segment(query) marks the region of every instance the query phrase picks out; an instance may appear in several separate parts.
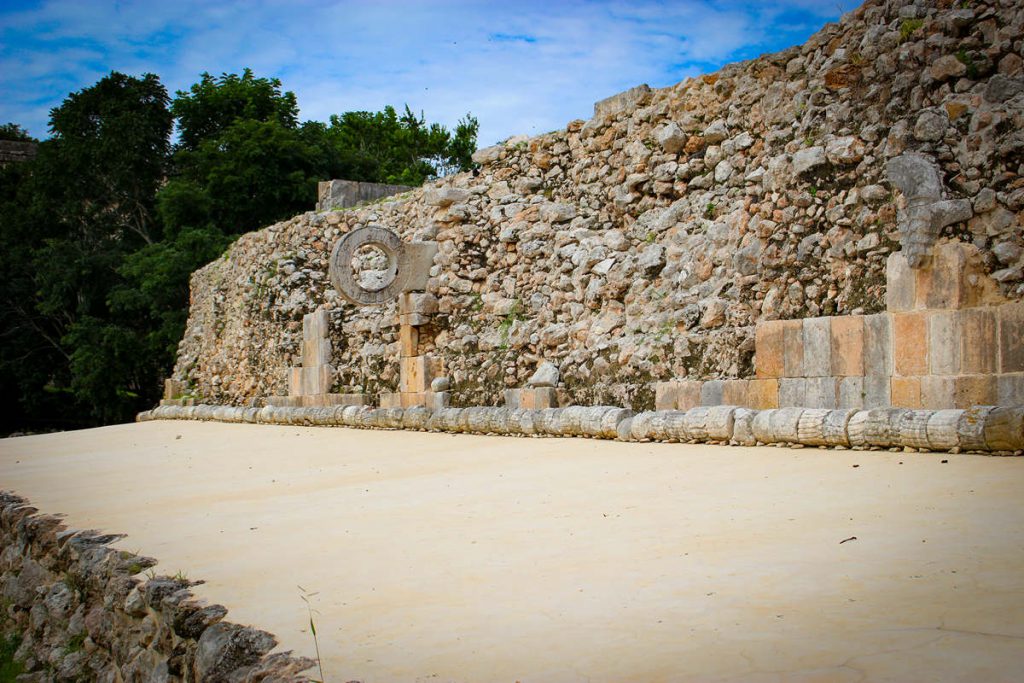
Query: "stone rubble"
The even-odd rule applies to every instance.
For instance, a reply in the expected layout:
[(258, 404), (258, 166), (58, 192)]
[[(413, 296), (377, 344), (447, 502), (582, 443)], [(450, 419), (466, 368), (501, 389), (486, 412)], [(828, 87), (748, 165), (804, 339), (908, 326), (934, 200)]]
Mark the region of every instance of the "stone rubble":
[(263, 397), (286, 394), (285, 369), (299, 362), (302, 316), (322, 307), (330, 312), (332, 393), (373, 395), (397, 391), (400, 340), (396, 306), (358, 308), (344, 303), (328, 283), (327, 262), (332, 245), (345, 233), (372, 224), (394, 229), (406, 240), (436, 240), (439, 248), (426, 289), (439, 301), (429, 329), (420, 334), (421, 352), (441, 356), (455, 406), (497, 405), (508, 388), (524, 387), (539, 362), (549, 361), (559, 369), (558, 404), (622, 404), (638, 411), (653, 408), (655, 382), (751, 377), (755, 325), (761, 321), (883, 312), (886, 258), (900, 246), (899, 216), (926, 219), (889, 179), (885, 164), (906, 152), (926, 158), (937, 167), (945, 209), (927, 235), (974, 244), (1005, 298), (1024, 299), (1024, 7), (1011, 0), (952, 3), (935, 0), (871, 0), (798, 46), (660, 89), (639, 87), (597, 103), (594, 118), (533, 138), (518, 137), (475, 153), (479, 171), (450, 176), (393, 199), (355, 209), (305, 214), (241, 237), (224, 256), (193, 276), (190, 318), (173, 375), (200, 401), (258, 406)]

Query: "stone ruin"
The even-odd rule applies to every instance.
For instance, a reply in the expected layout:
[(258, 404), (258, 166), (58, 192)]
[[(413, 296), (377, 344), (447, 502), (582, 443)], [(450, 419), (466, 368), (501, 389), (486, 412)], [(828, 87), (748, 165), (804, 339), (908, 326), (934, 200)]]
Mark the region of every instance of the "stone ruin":
[[(477, 168), (362, 207), (313, 211), (242, 237), (222, 259), (193, 275), (191, 315), (167, 398), (247, 408), (377, 406), (385, 409), (496, 406), (512, 411), (551, 410), (561, 406), (618, 406), (638, 413), (730, 406), (748, 410), (965, 410), (975, 405), (1024, 405), (1024, 365), (1020, 356), (1024, 299), (1024, 58), (1024, 10), (1011, 3), (975, 3), (970, 7), (890, 0), (868, 2), (798, 46), (661, 89), (640, 86), (596, 103), (593, 118), (535, 138), (516, 137), (474, 154)], [(354, 273), (338, 248), (372, 237), (389, 265), (353, 291)], [(436, 245), (420, 264), (416, 286), (406, 286), (399, 265), (405, 250), (427, 242)]]

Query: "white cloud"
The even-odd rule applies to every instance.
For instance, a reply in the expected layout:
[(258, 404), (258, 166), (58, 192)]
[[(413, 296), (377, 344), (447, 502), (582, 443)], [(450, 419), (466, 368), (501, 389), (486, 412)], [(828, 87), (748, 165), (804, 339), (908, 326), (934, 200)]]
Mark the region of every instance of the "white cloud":
[(38, 136), (46, 131), (45, 115), (40, 119), (39, 96), (50, 98), (44, 109), (57, 105), (70, 90), (87, 87), (112, 69), (158, 73), (171, 92), (189, 87), (203, 70), (216, 74), (252, 67), (258, 76), (276, 76), (297, 95), (303, 118), (320, 120), (348, 110), (380, 110), (385, 104), (408, 105), (450, 128), (468, 111), (480, 119), (482, 146), (517, 133), (540, 133), (565, 126), (570, 119), (590, 116), (593, 102), (644, 81), (658, 88), (728, 60), (744, 48), (774, 46), (773, 26), (793, 20), (794, 7), (810, 29), (838, 13), (810, 0), (745, 3), (696, 0), (677, 2), (548, 2), (484, 3), (467, 0), (440, 0), (433, 2), (186, 2), (159, 4), (145, 2), (83, 3), (72, 0), (50, 0), (36, 9), (0, 12), (0, 60), (1, 120), (18, 120)]

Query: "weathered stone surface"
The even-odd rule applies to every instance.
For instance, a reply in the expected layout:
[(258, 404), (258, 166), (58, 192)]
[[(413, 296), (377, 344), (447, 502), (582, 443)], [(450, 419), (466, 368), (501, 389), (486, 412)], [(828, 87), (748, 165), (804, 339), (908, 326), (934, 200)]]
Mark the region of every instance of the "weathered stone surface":
[(918, 377), (892, 377), (890, 385), (890, 402), (893, 407), (908, 408), (918, 408), (922, 407), (922, 389), (921, 384), (922, 378)]
[(641, 84), (630, 89), (599, 101), (594, 104), (594, 118), (601, 118), (614, 116), (637, 107), (647, 100), (651, 94), (651, 88), (646, 84)]
[(756, 350), (755, 360), (756, 376), (762, 379), (784, 377), (784, 336), (786, 321), (766, 321), (757, 325), (755, 334), (756, 340)]
[(807, 405), (807, 380), (804, 378), (782, 378), (778, 380), (778, 405), (780, 408), (793, 407), (801, 407)]
[(985, 431), (985, 423), (988, 416), (993, 410), (993, 406), (977, 406), (964, 410), (960, 415), (956, 427), (959, 447), (965, 450), (986, 450)]
[(928, 348), (929, 356), (928, 369), (930, 374), (937, 375), (952, 375), (959, 374), (961, 370), (961, 344), (964, 332), (961, 327), (961, 316), (959, 312), (953, 311), (938, 311), (928, 316)]
[[(998, 372), (999, 344), (997, 330), (996, 310), (989, 308), (974, 308), (960, 311), (959, 317), (960, 329), (959, 349), (960, 367), (958, 371), (964, 374), (985, 374)], [(1023, 342), (1019, 341), (1024, 338), (1019, 338), (1018, 345)]]
[(831, 375), (839, 377), (858, 376), (865, 374), (864, 349), (864, 318), (860, 316), (842, 316), (832, 318), (830, 322), (831, 338)]
[(815, 377), (805, 379), (804, 400), (802, 407), (824, 409), (833, 409), (838, 407), (838, 380), (834, 377)]
[(831, 318), (808, 318), (803, 321), (803, 377), (826, 377), (832, 375), (832, 343)]
[(996, 407), (984, 417), (984, 437), (987, 448), (991, 450), (1002, 451), (1012, 451), (1024, 448), (1024, 406), (1015, 406), (1011, 407)]
[(556, 387), (559, 381), (560, 374), (557, 366), (549, 361), (543, 361), (540, 365), (530, 379), (528, 385), (532, 387)]
[(802, 149), (793, 154), (792, 164), (794, 173), (798, 176), (804, 175), (817, 170), (828, 163), (824, 147), (818, 146)]
[(749, 381), (748, 388), (748, 406), (752, 408), (762, 410), (779, 408), (779, 380), (775, 379), (757, 379)]
[(1012, 373), (1024, 371), (1024, 329), (1024, 303), (1015, 303), (998, 307), (999, 325), (999, 353), (1000, 360), (999, 369), (1000, 373)]
[(926, 315), (922, 313), (894, 313), (892, 319), (894, 370), (895, 375), (904, 376), (919, 376), (928, 374), (928, 363), (929, 353)]

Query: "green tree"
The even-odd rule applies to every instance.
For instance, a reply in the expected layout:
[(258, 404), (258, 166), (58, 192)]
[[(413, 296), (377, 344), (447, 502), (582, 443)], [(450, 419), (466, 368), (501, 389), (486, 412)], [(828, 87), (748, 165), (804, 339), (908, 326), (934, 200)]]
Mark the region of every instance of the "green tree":
[(35, 142), (36, 140), (30, 135), (26, 129), (15, 123), (10, 122), (5, 124), (0, 125), (0, 140), (24, 142)]

